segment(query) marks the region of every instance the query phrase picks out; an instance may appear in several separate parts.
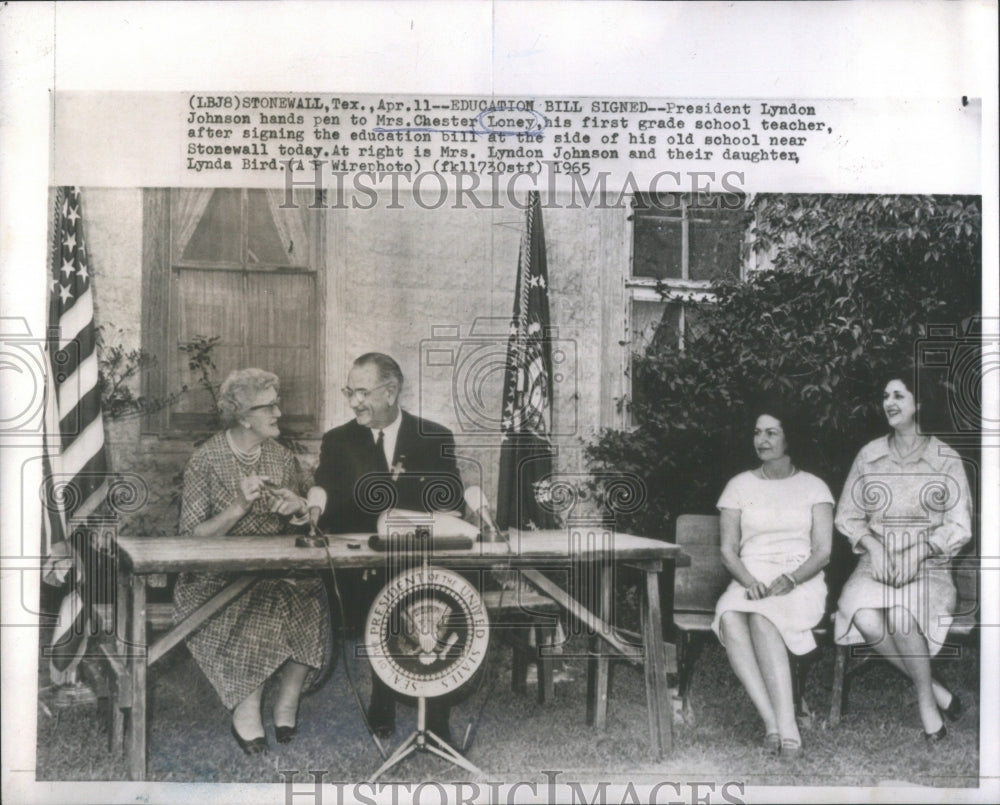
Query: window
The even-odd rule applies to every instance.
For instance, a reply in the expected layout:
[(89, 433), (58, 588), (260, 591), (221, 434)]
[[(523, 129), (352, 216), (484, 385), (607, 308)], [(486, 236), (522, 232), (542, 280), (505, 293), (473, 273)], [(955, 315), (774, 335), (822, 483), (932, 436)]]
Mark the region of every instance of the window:
[(225, 189), (148, 191), (144, 204), (144, 346), (158, 358), (157, 371), (150, 374), (147, 394), (154, 400), (188, 387), (175, 403), (159, 413), (151, 425), (158, 432), (190, 432), (209, 428), (214, 414), (212, 395), (199, 386), (181, 346), (200, 336), (219, 339), (211, 353), (216, 384), (233, 369), (254, 366), (276, 373), (281, 380), (282, 428), (301, 434), (317, 430), (320, 397), (322, 272), (318, 270), (322, 257), (322, 219), (305, 203), (283, 209), (284, 191)]
[(633, 357), (655, 344), (683, 349), (686, 342), (698, 333), (700, 309), (714, 300), (710, 285), (718, 279), (743, 279), (746, 257), (745, 236), (748, 220), (743, 197), (718, 194), (661, 194), (654, 197), (644, 194), (634, 196), (632, 203), (632, 257), (626, 281), (628, 362), (626, 386), (627, 399), (636, 398), (642, 391), (631, 386)]

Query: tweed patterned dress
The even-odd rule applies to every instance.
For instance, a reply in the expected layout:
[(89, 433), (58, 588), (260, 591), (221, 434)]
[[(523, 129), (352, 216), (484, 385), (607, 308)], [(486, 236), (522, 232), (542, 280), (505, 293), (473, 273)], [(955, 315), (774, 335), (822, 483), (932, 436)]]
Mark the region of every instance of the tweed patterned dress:
[[(217, 691), (226, 707), (232, 709), (263, 683), (289, 658), (310, 667), (305, 689), (315, 683), (330, 660), (332, 639), (327, 599), (322, 579), (312, 574), (291, 573), (286, 576), (264, 575), (248, 590), (215, 615), (186, 640), (190, 652)], [(196, 525), (217, 515), (237, 498), (240, 479), (252, 474), (265, 476), (301, 495), (308, 484), (293, 453), (272, 440), (263, 442), (259, 459), (250, 463), (237, 458), (229, 447), (224, 432), (211, 437), (192, 457), (185, 472), (179, 533), (190, 534)], [(182, 573), (174, 589), (175, 620), (182, 620), (238, 576), (232, 573)], [(266, 502), (259, 498), (248, 513), (230, 529), (230, 536), (269, 535), (289, 532), (288, 519), (268, 511)]]

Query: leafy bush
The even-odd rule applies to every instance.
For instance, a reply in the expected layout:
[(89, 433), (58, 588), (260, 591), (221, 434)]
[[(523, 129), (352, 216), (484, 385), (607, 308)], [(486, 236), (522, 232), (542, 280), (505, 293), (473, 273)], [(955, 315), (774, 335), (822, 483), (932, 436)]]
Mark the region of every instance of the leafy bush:
[(752, 199), (750, 232), (753, 247), (768, 269), (752, 272), (746, 281), (715, 283), (716, 304), (705, 305), (683, 349), (658, 336), (634, 363), (632, 414), (639, 426), (633, 430), (606, 430), (586, 448), (591, 470), (633, 473), (642, 478), (648, 490), (647, 504), (619, 518), (619, 528), (670, 539), (675, 516), (685, 512), (711, 512), (728, 477), (755, 464), (750, 441), (752, 399), (762, 394), (783, 396), (801, 412), (808, 429), (808, 468), (824, 478), (837, 495), (858, 447), (886, 429), (879, 402), (884, 371), (912, 362), (916, 346), (934, 324), (960, 328), (980, 311), (981, 205), (979, 198), (947, 196), (765, 195)]
[[(113, 420), (134, 416), (149, 415), (173, 404), (179, 399), (181, 393), (173, 393), (162, 398), (150, 399), (134, 393), (135, 378), (156, 365), (157, 358), (144, 349), (128, 349), (121, 342), (124, 337), (122, 329), (110, 324), (98, 327), (96, 331), (99, 370), (98, 377), (98, 389), (100, 394), (102, 413), (105, 418)], [(112, 343), (108, 336), (113, 336), (119, 340)]]

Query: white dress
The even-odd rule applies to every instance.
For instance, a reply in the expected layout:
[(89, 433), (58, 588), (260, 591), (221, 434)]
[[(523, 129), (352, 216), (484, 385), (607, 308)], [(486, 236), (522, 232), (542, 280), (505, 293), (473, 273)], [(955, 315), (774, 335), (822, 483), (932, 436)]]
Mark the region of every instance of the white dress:
[[(718, 508), (738, 510), (740, 514), (740, 560), (758, 581), (769, 584), (782, 573), (793, 573), (811, 554), (812, 506), (835, 501), (822, 479), (801, 470), (787, 478), (768, 480), (748, 471), (730, 479), (717, 504)], [(820, 572), (784, 595), (750, 600), (743, 585), (734, 579), (718, 601), (712, 628), (724, 643), (719, 627), (722, 612), (733, 611), (761, 614), (775, 625), (790, 652), (801, 655), (817, 647), (811, 629), (819, 623), (825, 613), (827, 592), (824, 575)]]

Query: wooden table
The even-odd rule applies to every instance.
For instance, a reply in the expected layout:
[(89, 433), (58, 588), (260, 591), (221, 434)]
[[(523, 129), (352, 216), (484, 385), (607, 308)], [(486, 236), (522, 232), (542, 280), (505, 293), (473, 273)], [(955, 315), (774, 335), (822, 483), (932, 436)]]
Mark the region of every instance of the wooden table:
[[(670, 623), (674, 566), (687, 564), (687, 556), (674, 544), (587, 526), (560, 530), (511, 532), (509, 543), (477, 543), (472, 550), (434, 551), (430, 563), (454, 569), (518, 570), (522, 578), (548, 595), (592, 632), (594, 642), (609, 650), (598, 651), (591, 665), (589, 713), (591, 722), (602, 728), (607, 708), (608, 662), (613, 654), (644, 665), (651, 748), (658, 759), (672, 750), (672, 711), (667, 682), (666, 648), (663, 639), (663, 622)], [(295, 536), (196, 538), (166, 537), (118, 537), (119, 565), (115, 650), (107, 653), (120, 690), (116, 706), (128, 715), (123, 732), (130, 780), (145, 780), (147, 751), (147, 669), (252, 583), (255, 572), (282, 570), (328, 570), (331, 562), (338, 569), (385, 567), (388, 554), (369, 549), (366, 535), (333, 535), (328, 549), (295, 547)], [(149, 647), (146, 634), (147, 576), (186, 571), (246, 573)], [(641, 643), (623, 640), (609, 623), (615, 567), (621, 565), (637, 568), (643, 573)], [(544, 575), (541, 570), (598, 575), (601, 585), (599, 613), (592, 612)], [(661, 596), (661, 573), (667, 594)], [(361, 548), (347, 546), (361, 542)]]

